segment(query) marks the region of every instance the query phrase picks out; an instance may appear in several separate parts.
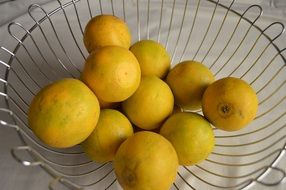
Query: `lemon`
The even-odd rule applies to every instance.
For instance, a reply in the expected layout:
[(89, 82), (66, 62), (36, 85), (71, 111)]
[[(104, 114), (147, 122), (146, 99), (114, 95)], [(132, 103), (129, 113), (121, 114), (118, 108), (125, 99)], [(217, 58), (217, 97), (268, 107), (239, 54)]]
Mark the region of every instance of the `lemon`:
[(129, 137), (133, 135), (133, 129), (131, 124), (127, 118), (123, 114), (116, 110), (110, 109), (101, 109), (100, 116), (98, 122), (94, 130), (91, 134), (82, 144), (83, 149), (86, 154), (94, 161), (102, 163), (114, 160), (115, 154), (121, 143)]
[(140, 83), (141, 75), (140, 67), (138, 62), (135, 56), (128, 50), (124, 48), (116, 46), (107, 46), (102, 48), (97, 51), (91, 53), (88, 57), (85, 63), (81, 78), (90, 88), (96, 95), (99, 99), (105, 102), (119, 102), (124, 100), (131, 96), (135, 92), (138, 87)]
[(167, 51), (160, 43), (150, 40), (142, 40), (137, 42), (130, 47), (130, 51), (136, 56), (140, 65), (142, 76), (151, 75), (155, 75), (159, 77), (160, 78), (164, 78), (169, 70), (170, 66), (170, 57)]
[(84, 44), (89, 53), (102, 47), (107, 46), (118, 46), (123, 47), (128, 49), (130, 47), (131, 41), (131, 35), (129, 31), (129, 29), (127, 25), (124, 21), (117, 17), (112, 15), (99, 15), (90, 19), (85, 28), (84, 34), (83, 37)]
[(123, 188), (125, 190), (166, 190), (170, 188), (176, 177), (178, 166), (178, 158), (176, 152), (174, 148), (169, 141), (160, 135), (156, 133), (147, 131), (142, 131), (136, 133), (121, 144), (117, 152), (113, 163), (116, 175), (119, 183)]
[(211, 126), (209, 122), (202, 116), (198, 114), (190, 112), (182, 112), (180, 113), (176, 113), (169, 117), (165, 122), (161, 128), (160, 133), (162, 135), (170, 141), (174, 147), (178, 155), (180, 165), (187, 165), (187, 166), (196, 164), (206, 159), (213, 149), (214, 147), (215, 139), (213, 131)]
[(158, 77), (154, 75), (150, 75), (148, 76), (142, 77), (141, 82), (138, 88), (132, 96), (126, 100), (122, 102), (122, 108), (124, 112), (133, 124), (143, 129), (147, 130), (151, 130), (156, 128), (160, 126), (163, 121), (172, 113), (174, 105), (174, 100), (172, 92), (168, 85)]
[(49, 146), (57, 148), (64, 148), (71, 147), (80, 143), (86, 139), (93, 131), (98, 121), (100, 110), (97, 98), (91, 90), (82, 82), (76, 79), (66, 78), (52, 83), (40, 90), (33, 99), (30, 105), (28, 113), (28, 120), (29, 126), (37, 137)]
[(204, 116), (216, 127), (223, 130), (230, 131), (235, 131), (244, 128), (248, 124), (255, 118), (258, 108), (258, 99), (256, 93), (248, 83), (241, 79), (233, 77), (227, 77), (216, 81), (207, 88), (203, 96), (202, 103), (202, 108)]
[(212, 73), (208, 68), (201, 63), (194, 61), (184, 61), (179, 63), (169, 72), (167, 76), (166, 81), (172, 90), (175, 99), (175, 103), (179, 106), (185, 110), (196, 110), (201, 108), (201, 102), (203, 94), (205, 90), (209, 85), (215, 81), (214, 75)]

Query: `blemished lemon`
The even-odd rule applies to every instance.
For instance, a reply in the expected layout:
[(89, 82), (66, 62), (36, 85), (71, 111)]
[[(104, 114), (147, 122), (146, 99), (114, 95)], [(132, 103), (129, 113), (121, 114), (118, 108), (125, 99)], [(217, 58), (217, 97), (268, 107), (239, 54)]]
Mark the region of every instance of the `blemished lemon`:
[(124, 190), (169, 190), (176, 177), (178, 166), (178, 158), (175, 150), (171, 143), (166, 139), (162, 136), (156, 133), (148, 131), (142, 131), (136, 133), (121, 144), (116, 154), (115, 159), (113, 164), (118, 181)]
[(96, 95), (99, 99), (105, 102), (119, 102), (124, 100), (131, 96), (135, 92), (138, 87), (140, 83), (141, 75), (140, 67), (138, 62), (136, 58), (128, 49), (116, 46), (108, 46), (101, 48), (97, 51), (91, 53), (88, 57), (85, 63), (81, 78), (90, 88)]
[(131, 35), (129, 31), (129, 29), (127, 25), (124, 21), (117, 17), (112, 15), (98, 15), (89, 20), (89, 21), (86, 26), (85, 29), (83, 37), (84, 44), (89, 53), (98, 49), (105, 46), (118, 46), (123, 47), (127, 49), (130, 47), (131, 43)]
[(205, 90), (209, 85), (215, 81), (214, 76), (210, 70), (200, 62), (192, 61), (185, 61), (178, 63), (175, 67), (171, 69), (167, 76), (166, 81), (172, 90), (175, 99), (175, 103), (182, 108), (186, 110), (197, 110), (201, 108), (201, 101), (203, 94)]
[(147, 130), (151, 130), (156, 128), (160, 126), (165, 119), (172, 113), (174, 105), (174, 98), (171, 90), (167, 84), (161, 79), (154, 75), (150, 75), (148, 76), (142, 77), (141, 82), (138, 88), (132, 96), (126, 100), (122, 102), (122, 108), (124, 112), (133, 124), (143, 129)]
[(80, 143), (86, 139), (93, 131), (98, 121), (100, 110), (97, 98), (91, 90), (82, 82), (76, 79), (67, 78), (52, 83), (41, 89), (39, 93), (37, 93), (29, 107), (28, 118), (29, 127), (30, 127), (36, 136), (46, 144), (52, 147), (59, 148), (64, 148), (71, 147)]
[(100, 113), (99, 119), (97, 124), (94, 130), (88, 138), (81, 144), (85, 153), (93, 160), (100, 163), (111, 161), (114, 159), (116, 151), (124, 140), (133, 135), (133, 129), (132, 125), (129, 121), (126, 116), (125, 116), (120, 112), (116, 110), (110, 109), (102, 109)]
[(130, 51), (135, 55), (140, 65), (142, 76), (151, 75), (155, 75), (159, 77), (160, 78), (164, 78), (168, 72), (170, 67), (170, 63), (171, 63), (170, 57), (166, 49), (159, 43), (152, 40), (142, 40), (137, 42), (130, 47)]
[(233, 77), (227, 77), (216, 81), (207, 88), (203, 96), (202, 103), (202, 110), (205, 117), (216, 127), (223, 130), (230, 131), (235, 131), (244, 128), (248, 124), (255, 118), (258, 108), (258, 99), (256, 93), (248, 83), (241, 79)]
[(162, 135), (170, 141), (174, 147), (177, 153), (179, 160), (180, 165), (184, 165), (188, 166), (200, 163), (201, 162), (206, 159), (213, 149), (214, 148), (215, 140), (213, 130), (209, 122), (202, 116), (196, 113), (188, 112), (182, 112), (180, 113), (176, 113), (169, 117), (165, 122), (161, 128), (160, 133)]

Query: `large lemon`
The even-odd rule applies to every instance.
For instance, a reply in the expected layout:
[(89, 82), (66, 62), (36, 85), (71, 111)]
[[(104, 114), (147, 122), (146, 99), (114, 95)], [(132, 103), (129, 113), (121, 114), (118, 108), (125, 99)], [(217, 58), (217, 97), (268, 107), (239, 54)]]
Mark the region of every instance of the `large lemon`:
[(150, 130), (154, 129), (160, 126), (163, 121), (172, 113), (174, 104), (174, 100), (172, 92), (168, 85), (163, 81), (156, 76), (152, 75), (142, 77), (141, 82), (138, 88), (134, 94), (129, 98), (123, 102), (122, 101), (122, 106), (123, 110), (132, 123), (139, 127), (143, 129)]
[(109, 15), (99, 15), (89, 20), (88, 24), (86, 25), (83, 37), (84, 37), (84, 42), (85, 46), (89, 53), (102, 47), (107, 46), (118, 46), (123, 47), (128, 49), (130, 47), (131, 41), (131, 35), (129, 31), (128, 27), (124, 21), (119, 18), (115, 16)]
[(216, 127), (223, 130), (229, 131), (233, 131), (238, 130), (244, 127), (254, 119), (256, 115), (258, 108), (258, 99), (255, 92), (249, 84), (241, 79), (232, 77), (228, 77), (218, 80), (209, 86), (206, 90), (203, 96), (202, 103), (202, 108), (204, 116)]
[(193, 165), (199, 163), (207, 158), (209, 154), (210, 154), (214, 147), (215, 139), (213, 131), (211, 126), (209, 122), (205, 118), (198, 114), (189, 112), (182, 112), (180, 113), (176, 113), (169, 117), (163, 125), (160, 130), (160, 134), (161, 134), (171, 142), (175, 149), (178, 155), (180, 165)]
[(52, 147), (61, 148), (71, 147), (80, 143), (86, 139), (93, 131), (98, 121), (100, 109), (97, 98), (91, 90), (82, 82), (76, 79), (62, 79), (60, 80), (48, 85), (41, 90), (34, 98), (29, 108), (28, 117), (29, 126), (35, 134), (40, 139), (46, 144)]
[(141, 68), (142, 76), (151, 75), (155, 75), (159, 77), (160, 78), (164, 78), (168, 72), (170, 67), (170, 61), (171, 63), (170, 57), (167, 51), (160, 43), (150, 40), (142, 40), (137, 42), (130, 47), (130, 50), (136, 57), (137, 58)]
[(81, 78), (92, 90), (96, 95), (99, 99), (105, 102), (119, 102), (124, 100), (131, 96), (135, 92), (139, 85), (141, 77), (141, 73), (139, 64), (135, 56), (127, 49), (121, 47), (115, 46), (107, 46), (102, 48), (97, 51), (90, 54), (85, 63)]
[(133, 134), (133, 129), (132, 125), (127, 118), (123, 114), (116, 110), (110, 109), (101, 109), (100, 116), (98, 122), (94, 130), (88, 138), (81, 144), (85, 152), (94, 161), (102, 163), (110, 161), (114, 159), (115, 154), (121, 143)]
[(211, 83), (215, 81), (214, 75), (212, 73), (208, 68), (201, 63), (194, 61), (185, 61), (180, 63), (179, 63), (168, 73), (166, 81), (172, 90), (175, 100), (176, 104), (184, 109), (189, 110), (196, 110), (201, 108), (201, 102), (203, 94), (205, 90)]
[(118, 181), (124, 190), (169, 190), (176, 177), (178, 165), (178, 160), (177, 155), (175, 150), (169, 141), (157, 133), (146, 131), (136, 133), (121, 144), (116, 154), (114, 162), (114, 167), (115, 171)]

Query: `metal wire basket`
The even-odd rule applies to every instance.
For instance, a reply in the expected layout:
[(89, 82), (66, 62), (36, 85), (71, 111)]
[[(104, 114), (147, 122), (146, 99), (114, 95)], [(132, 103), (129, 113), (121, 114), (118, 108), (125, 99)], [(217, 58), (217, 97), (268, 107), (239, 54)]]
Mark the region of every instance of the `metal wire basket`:
[(1, 101), (4, 105), (1, 109), (1, 126), (15, 128), (23, 144), (11, 150), (13, 157), (22, 164), (26, 166), (39, 166), (53, 177), (49, 189), (57, 189), (61, 186), (71, 189), (120, 189), (115, 176), (111, 163), (100, 164), (90, 161), (78, 147), (66, 149), (53, 149), (42, 144), (33, 134), (27, 125), (27, 111), (29, 104), (36, 93), (45, 85), (55, 80), (65, 77), (79, 77), (82, 67), (88, 54), (83, 45), (82, 38), (84, 27), (90, 18), (99, 14), (113, 14), (125, 20), (131, 29), (134, 42), (141, 39), (153, 39), (164, 45), (172, 57), (173, 65), (183, 60), (192, 59), (202, 62), (212, 70), (217, 79), (227, 76), (233, 76), (241, 78), (249, 82), (256, 91), (259, 99), (259, 110), (256, 119), (246, 128), (237, 132), (226, 132), (215, 130), (216, 142), (215, 149), (207, 160), (198, 165), (190, 167), (180, 167), (176, 180), (171, 189), (247, 189), (258, 184), (267, 186), (280, 184), (286, 178), (285, 168), (280, 168), (276, 165), (285, 157), (286, 147), (286, 103), (285, 99), (286, 85), (286, 68), (285, 49), (279, 49), (274, 43), (284, 31), (283, 23), (275, 22), (264, 28), (260, 28), (257, 24), (262, 13), (262, 8), (257, 5), (250, 6), (241, 13), (234, 10), (235, 1), (202, 0), (101, 0), (96, 1), (86, 0), (59, 0), (54, 3), (54, 10), (44, 10), (41, 6), (34, 4), (29, 7), (28, 12), (34, 24), (30, 29), (21, 24), (13, 22), (9, 24), (8, 29), (9, 33), (19, 44), (11, 51), (1, 46), (2, 54), (9, 54), (8, 60), (1, 59)]

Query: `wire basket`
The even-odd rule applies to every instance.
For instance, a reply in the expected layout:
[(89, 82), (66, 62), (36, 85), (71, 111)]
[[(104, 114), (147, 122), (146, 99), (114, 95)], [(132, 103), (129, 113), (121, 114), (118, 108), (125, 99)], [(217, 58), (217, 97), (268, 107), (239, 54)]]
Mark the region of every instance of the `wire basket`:
[(64, 149), (53, 149), (44, 145), (36, 138), (27, 125), (27, 110), (32, 99), (41, 88), (51, 82), (64, 77), (79, 77), (85, 60), (88, 54), (83, 44), (82, 38), (84, 27), (90, 18), (99, 14), (112, 14), (124, 19), (131, 29), (133, 42), (143, 39), (150, 39), (158, 41), (165, 46), (172, 58), (173, 65), (183, 60), (192, 59), (202, 62), (211, 69), (217, 79), (228, 76), (234, 76), (246, 80), (256, 90), (259, 100), (259, 110), (256, 118), (248, 127), (236, 132), (226, 132), (215, 130), (216, 142), (215, 149), (207, 160), (198, 165), (190, 167), (180, 167), (177, 178), (171, 189), (245, 189), (258, 185), (271, 186), (280, 184), (286, 177), (285, 168), (280, 168), (276, 166), (285, 157), (286, 147), (286, 95), (286, 68), (285, 49), (279, 49), (274, 43), (284, 31), (283, 23), (275, 22), (261, 29), (257, 24), (262, 13), (262, 8), (257, 5), (250, 6), (242, 12), (234, 11), (235, 1), (202, 0), (97, 0), (60, 0), (53, 2), (54, 8), (48, 11), (38, 5), (34, 4), (29, 7), (28, 12), (34, 24), (30, 29), (19, 23), (11, 22), (8, 27), (9, 34), (17, 41), (18, 45), (11, 51), (1, 46), (1, 54), (8, 54), (9, 58), (5, 60), (1, 59), (1, 101), (4, 105), (1, 109), (1, 126), (15, 128), (23, 144), (11, 150), (13, 157), (22, 164), (26, 166), (39, 166), (53, 177), (49, 189), (56, 189), (64, 188), (73, 189), (120, 189), (111, 163), (100, 164), (90, 161), (79, 147)]

